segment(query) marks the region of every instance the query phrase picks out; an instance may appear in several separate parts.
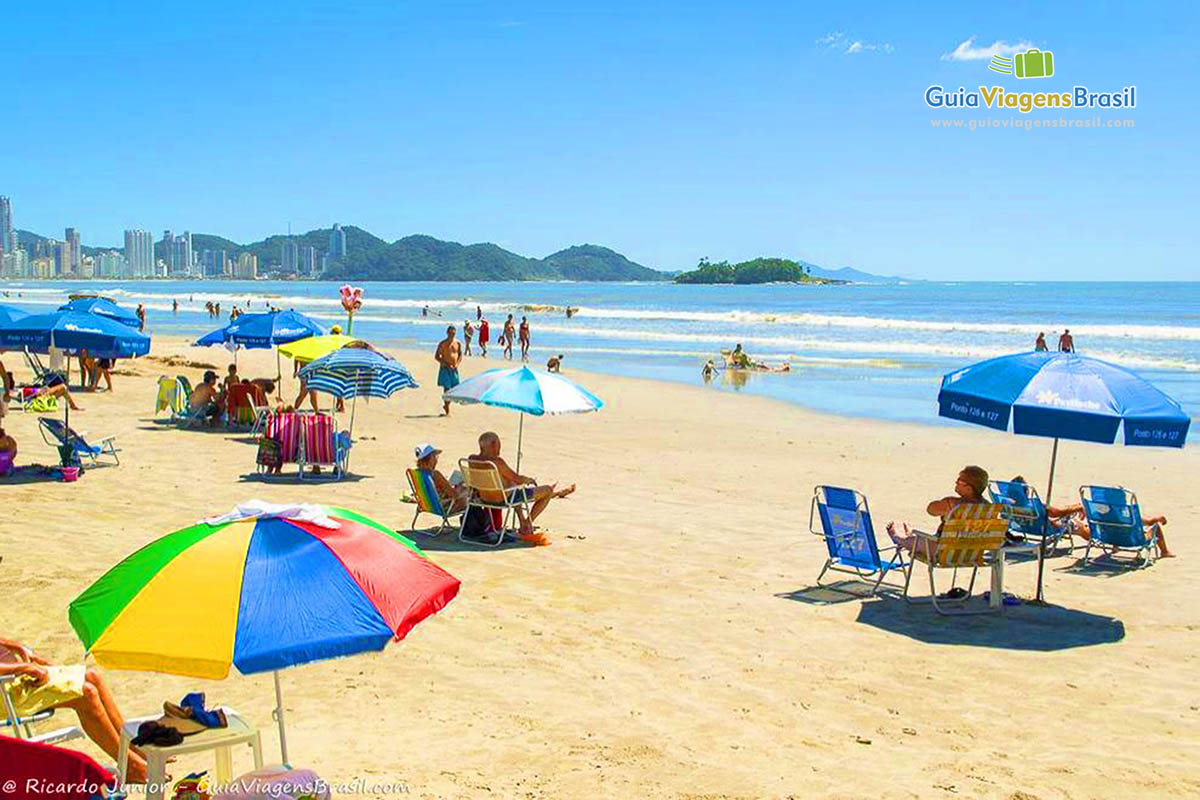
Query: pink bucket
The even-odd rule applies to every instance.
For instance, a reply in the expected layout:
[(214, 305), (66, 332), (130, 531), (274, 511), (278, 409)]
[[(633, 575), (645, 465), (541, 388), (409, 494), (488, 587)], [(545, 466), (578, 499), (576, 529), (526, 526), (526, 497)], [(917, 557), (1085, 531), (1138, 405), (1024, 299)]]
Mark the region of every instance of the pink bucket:
[(79, 474), (79, 468), (74, 466), (61, 467), (62, 481), (65, 482), (76, 482)]

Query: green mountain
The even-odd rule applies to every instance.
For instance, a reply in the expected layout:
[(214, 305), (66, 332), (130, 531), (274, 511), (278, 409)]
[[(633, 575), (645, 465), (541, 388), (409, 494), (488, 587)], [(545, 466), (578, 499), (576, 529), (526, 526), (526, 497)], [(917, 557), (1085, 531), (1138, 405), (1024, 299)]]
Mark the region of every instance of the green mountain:
[(632, 262), (622, 255), (606, 247), (588, 244), (572, 246), (544, 258), (543, 263), (555, 270), (564, 278), (571, 280), (616, 281), (656, 281), (665, 280), (666, 276), (662, 273)]
[[(544, 259), (525, 257), (490, 243), (465, 245), (424, 235), (411, 235), (389, 243), (358, 227), (344, 226), (348, 254), (338, 262), (329, 265), (323, 277), (331, 279), (410, 281), (511, 281), (534, 280), (619, 281), (659, 281), (669, 279), (665, 274), (638, 264), (607, 248), (594, 245), (580, 245), (561, 250)], [(260, 274), (278, 269), (282, 259), (282, 246), (289, 238), (285, 235), (275, 235), (256, 242), (240, 244), (214, 234), (192, 233), (192, 247), (197, 256), (204, 249), (225, 250), (230, 259), (245, 251), (257, 255)], [(328, 252), (332, 228), (325, 228), (291, 236), (298, 247), (313, 246), (320, 256)], [(44, 237), (25, 231), (19, 231), (20, 244), (31, 252)], [(167, 260), (165, 248), (156, 241), (156, 258)], [(91, 254), (116, 248), (83, 247), (84, 253)]]

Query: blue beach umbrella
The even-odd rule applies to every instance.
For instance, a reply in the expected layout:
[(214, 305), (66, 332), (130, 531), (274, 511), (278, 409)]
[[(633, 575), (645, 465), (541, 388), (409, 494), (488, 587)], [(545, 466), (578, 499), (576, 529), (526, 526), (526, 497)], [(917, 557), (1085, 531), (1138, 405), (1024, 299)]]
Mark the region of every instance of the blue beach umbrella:
[[(940, 416), (1020, 434), (1054, 439), (1045, 504), (1050, 505), (1059, 439), (1063, 439), (1114, 444), (1120, 436), (1126, 446), (1184, 447), (1191, 419), (1173, 399), (1131, 371), (1117, 365), (1074, 353), (1027, 352), (992, 359), (945, 374), (938, 397)], [(1041, 600), (1045, 542), (1043, 537), (1039, 560), (1037, 599)]]
[(69, 302), (59, 307), (59, 311), (75, 311), (93, 314), (113, 320), (127, 326), (135, 328), (139, 328), (139, 320), (136, 313), (123, 308), (110, 299), (101, 297), (73, 297)]
[(0, 325), (0, 349), (28, 349), (33, 352), (47, 354), (51, 346), (65, 350), (88, 350), (91, 355), (102, 358), (123, 358), (140, 356), (149, 352), (150, 337), (136, 330), (110, 319), (85, 312), (60, 310), (52, 313), (28, 315)]
[(523, 418), (526, 413), (536, 416), (581, 413), (597, 411), (604, 406), (603, 401), (584, 388), (562, 376), (521, 366), (517, 368), (500, 368), (487, 371), (464, 381), (444, 394), (445, 400), (467, 404), (481, 404), (517, 410), (521, 413), (519, 432), (517, 466), (519, 471), (523, 433)]
[[(328, 333), (324, 327), (304, 314), (291, 310), (244, 314), (224, 327), (214, 330), (194, 342), (196, 346), (226, 345), (234, 351), (235, 364), (237, 347), (249, 349), (267, 349), (309, 337)], [(281, 370), (277, 351), (277, 387), (281, 380)]]
[(28, 312), (26, 312), (14, 306), (0, 304), (0, 327), (9, 322), (29, 316)]

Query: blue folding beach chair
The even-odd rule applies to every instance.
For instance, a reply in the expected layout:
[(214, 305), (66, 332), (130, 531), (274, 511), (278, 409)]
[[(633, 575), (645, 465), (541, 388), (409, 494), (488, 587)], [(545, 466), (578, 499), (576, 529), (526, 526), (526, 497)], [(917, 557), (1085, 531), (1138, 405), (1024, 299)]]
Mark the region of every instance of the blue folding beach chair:
[(854, 490), (829, 486), (815, 486), (810, 510), (810, 533), (823, 537), (829, 555), (816, 581), (818, 586), (827, 571), (845, 572), (873, 582), (870, 593), (874, 595), (889, 572), (899, 570), (902, 574), (905, 567), (901, 551), (894, 546), (881, 550), (876, 541), (871, 516), (865, 496)]
[(1009, 522), (1009, 534), (1029, 541), (1038, 542), (1045, 536), (1048, 551), (1054, 549), (1063, 538), (1069, 539), (1069, 553), (1074, 551), (1074, 541), (1069, 524), (1050, 520), (1048, 524), (1046, 507), (1034, 487), (1023, 482), (990, 481), (989, 493), (992, 503), (1004, 506), (1004, 513)]
[(43, 417), (39, 419), (39, 427), (44, 441), (49, 445), (56, 448), (71, 445), (75, 455), (81, 460), (86, 457), (94, 465), (99, 465), (102, 457), (111, 457), (115, 465), (119, 465), (119, 458), (114, 444), (115, 436), (109, 436), (98, 440), (98, 445), (89, 444), (84, 436), (69, 428), (61, 420)]
[(1114, 557), (1118, 552), (1132, 552), (1142, 557), (1142, 567), (1152, 564), (1157, 550), (1156, 537), (1160, 529), (1157, 524), (1147, 527), (1143, 522), (1137, 498), (1134, 493), (1121, 487), (1082, 486), (1080, 490), (1081, 501), (1087, 518), (1090, 536), (1083, 558), (1085, 564), (1093, 546)]

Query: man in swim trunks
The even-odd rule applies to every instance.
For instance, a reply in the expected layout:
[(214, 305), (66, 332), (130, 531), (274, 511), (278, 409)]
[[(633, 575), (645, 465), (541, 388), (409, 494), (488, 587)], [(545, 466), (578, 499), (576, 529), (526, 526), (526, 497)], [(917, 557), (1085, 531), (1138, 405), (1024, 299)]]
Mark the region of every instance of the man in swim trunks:
[[(485, 432), (479, 436), (479, 453), (469, 457), (469, 461), (480, 461), (492, 463), (497, 467), (501, 480), (505, 487), (504, 493), (509, 500), (532, 504), (527, 515), (521, 505), (516, 510), (521, 523), (519, 532), (523, 536), (532, 535), (534, 530), (533, 523), (544, 510), (552, 499), (567, 497), (577, 489), (574, 483), (562, 490), (557, 490), (557, 484), (538, 485), (536, 479), (520, 475), (512, 469), (500, 455), (501, 445), (499, 436), (493, 432)], [(495, 496), (500, 492), (481, 492), (479, 497), (486, 502), (501, 502), (502, 498)]]
[(1070, 334), (1069, 329), (1065, 329), (1059, 340), (1059, 352), (1071, 353), (1075, 352), (1073, 338)]
[[(437, 383), (442, 388), (444, 393), (458, 385), (460, 381), (458, 369), (462, 357), (461, 346), (456, 337), (456, 327), (452, 325), (446, 328), (446, 338), (439, 343), (435, 352), (435, 360), (440, 364)], [(444, 415), (449, 416), (450, 402), (444, 398), (443, 403)]]

